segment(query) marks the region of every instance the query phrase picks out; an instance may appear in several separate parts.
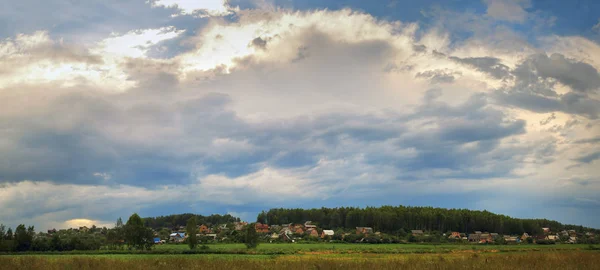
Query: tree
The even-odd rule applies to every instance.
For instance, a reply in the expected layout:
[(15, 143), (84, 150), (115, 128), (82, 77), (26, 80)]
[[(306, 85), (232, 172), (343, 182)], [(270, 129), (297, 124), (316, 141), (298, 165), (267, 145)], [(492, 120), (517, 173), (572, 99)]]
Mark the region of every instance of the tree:
[(255, 223), (252, 223), (247, 225), (245, 229), (244, 242), (247, 248), (249, 249), (253, 249), (257, 247), (259, 243), (258, 242), (258, 235), (256, 232), (255, 227)]
[(8, 229), (5, 236), (4, 237), (5, 240), (13, 240), (13, 232), (11, 228), (8, 228)]
[(1, 224), (0, 225), (0, 247), (2, 246), (5, 235), (5, 225)]
[(123, 223), (121, 217), (119, 217), (116, 223), (115, 228), (119, 228), (123, 227)]
[(197, 217), (193, 216), (192, 217), (188, 219), (186, 226), (186, 233), (188, 236), (187, 240), (189, 248), (191, 249), (195, 249), (197, 245), (198, 240), (196, 235), (197, 231), (197, 225), (196, 218)]
[(30, 250), (33, 238), (33, 226), (29, 227), (27, 230), (24, 224), (20, 224), (15, 230), (14, 238), (15, 240), (14, 245), (15, 243), (15, 250), (18, 251), (26, 251)]
[(138, 214), (134, 212), (130, 217), (124, 227), (125, 237), (126, 241), (130, 248), (143, 249), (150, 249), (153, 243), (153, 234), (150, 229), (145, 227), (142, 220)]
[(159, 236), (161, 239), (162, 240), (168, 240), (171, 233), (171, 229), (170, 231), (168, 228), (164, 228), (162, 229), (158, 232)]

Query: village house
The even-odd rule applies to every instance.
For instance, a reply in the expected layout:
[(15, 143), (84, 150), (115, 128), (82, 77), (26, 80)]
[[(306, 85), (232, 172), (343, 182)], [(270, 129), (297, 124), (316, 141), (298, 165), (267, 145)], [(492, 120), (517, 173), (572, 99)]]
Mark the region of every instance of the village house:
[(523, 233), (522, 237), (521, 235), (521, 240), (522, 242), (526, 242), (528, 237), (529, 239), (530, 237), (530, 235), (526, 233)]
[(421, 230), (411, 230), (411, 234), (414, 236), (421, 236), (425, 233)]
[(255, 229), (257, 233), (268, 233), (269, 231), (269, 226), (268, 224), (256, 223), (255, 225)]
[(567, 239), (567, 243), (572, 244), (576, 244), (577, 242), (577, 237), (573, 236), (570, 236), (568, 240)]
[(271, 225), (270, 227), (270, 231), (273, 232), (277, 232), (281, 231), (282, 227), (279, 225)]
[(473, 233), (468, 235), (468, 240), (469, 242), (473, 242), (477, 243), (481, 240), (480, 239), (481, 234)]
[(319, 235), (317, 229), (311, 228), (310, 228), (306, 230), (306, 234), (310, 236), (311, 237), (319, 237)]
[(324, 238), (328, 236), (334, 236), (334, 231), (332, 230), (323, 230), (321, 234), (321, 238)]
[(304, 224), (304, 228), (307, 229), (307, 230), (313, 228), (311, 229), (316, 229), (317, 227), (317, 226), (312, 224), (312, 221), (306, 221)]
[(551, 234), (547, 236), (548, 240), (557, 241), (559, 240), (559, 237), (560, 236)]
[(543, 232), (546, 234), (550, 233), (550, 228), (542, 228)]
[(356, 234), (371, 234), (373, 233), (373, 229), (370, 227), (356, 227)]
[(549, 240), (548, 237), (549, 236), (543, 235), (536, 235), (534, 238), (534, 242), (537, 243), (540, 241), (545, 241)]
[(301, 226), (297, 226), (295, 228), (294, 226), (293, 232), (296, 234), (300, 234), (298, 235), (304, 234), (304, 230)]
[(177, 243), (182, 243), (185, 239), (186, 236), (185, 233), (181, 232), (174, 232), (176, 233), (171, 233), (169, 237), (169, 241)]
[(451, 233), (448, 238), (451, 239), (457, 239), (457, 240), (462, 238), (460, 233), (458, 232), (451, 232)]
[(518, 236), (516, 236), (504, 235), (503, 237), (505, 242), (509, 244), (518, 243), (520, 242), (520, 240)]
[(493, 242), (493, 239), (492, 234), (488, 233), (482, 233), (481, 235), (480, 233), (479, 243), (489, 243)]
[(234, 230), (239, 231), (243, 230), (243, 228), (249, 223), (245, 222), (234, 222)]
[(286, 229), (283, 229), (279, 234), (279, 239), (280, 239), (287, 242), (294, 242), (294, 241), (291, 234), (291, 231), (288, 227), (287, 231)]
[(210, 232), (210, 229), (205, 225), (203, 224), (199, 226), (198, 231), (198, 232), (202, 234), (206, 234)]

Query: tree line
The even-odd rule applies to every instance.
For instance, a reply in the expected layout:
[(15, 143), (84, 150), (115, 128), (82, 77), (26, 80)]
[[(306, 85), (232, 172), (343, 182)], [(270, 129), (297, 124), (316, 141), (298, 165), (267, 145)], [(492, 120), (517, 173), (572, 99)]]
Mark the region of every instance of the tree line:
[(556, 221), (545, 219), (520, 219), (492, 213), (488, 211), (483, 211), (463, 209), (451, 209), (428, 207), (390, 206), (382, 206), (380, 207), (368, 207), (364, 208), (352, 207), (300, 209), (302, 208), (290, 209), (279, 208), (261, 212), (257, 217), (257, 222), (273, 225), (291, 223), (303, 223), (307, 221), (311, 221), (323, 228), (337, 229), (361, 227), (371, 227), (376, 231), (387, 233), (395, 233), (401, 230), (417, 230), (445, 232), (450, 231), (466, 232), (483, 231), (494, 232), (502, 234), (521, 234), (525, 232), (534, 235), (543, 233), (542, 228), (548, 227), (555, 231), (575, 229), (580, 232), (589, 231), (599, 233), (600, 230), (574, 225), (566, 225)]
[(153, 217), (149, 217), (143, 218), (143, 222), (145, 226), (153, 229), (157, 230), (161, 228), (171, 228), (177, 230), (181, 226), (185, 226), (190, 218), (195, 217), (197, 224), (213, 225), (231, 223), (240, 221), (239, 217), (234, 217), (228, 214), (223, 215), (217, 214), (206, 216), (193, 214), (189, 213), (183, 214), (178, 214), (163, 216)]
[(152, 229), (144, 226), (142, 219), (137, 214), (133, 214), (124, 225), (120, 217), (114, 228), (98, 228), (95, 226), (84, 231), (77, 229), (60, 230), (51, 233), (35, 232), (34, 226), (27, 227), (23, 224), (18, 225), (13, 233), (12, 228), (7, 228), (0, 223), (0, 252), (52, 251), (93, 250), (98, 250), (102, 248), (113, 249), (122, 249), (126, 247), (129, 249), (147, 250), (151, 248), (154, 243), (153, 239), (154, 233)]

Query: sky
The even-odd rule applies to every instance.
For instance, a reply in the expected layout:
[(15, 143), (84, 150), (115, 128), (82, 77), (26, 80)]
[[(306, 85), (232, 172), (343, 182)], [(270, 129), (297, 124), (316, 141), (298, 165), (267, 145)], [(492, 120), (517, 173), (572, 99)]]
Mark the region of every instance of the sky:
[(40, 230), (94, 225), (112, 227), (119, 216), (125, 218), (137, 211), (142, 217), (184, 213), (231, 214), (252, 222), (260, 211), (274, 208), (403, 205), (485, 210), (521, 218), (546, 218), (600, 229), (600, 1), (518, 0), (449, 1), (352, 0), (89, 0), (25, 0), (0, 2), (0, 223), (13, 227), (24, 222)]

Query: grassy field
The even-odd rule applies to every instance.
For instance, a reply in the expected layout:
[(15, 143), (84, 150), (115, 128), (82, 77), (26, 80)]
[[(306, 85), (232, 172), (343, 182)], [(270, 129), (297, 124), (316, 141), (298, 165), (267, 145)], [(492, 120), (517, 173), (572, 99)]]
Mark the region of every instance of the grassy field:
[(535, 252), (531, 251), (517, 252), (488, 252), (482, 253), (470, 250), (464, 250), (460, 252), (437, 254), (314, 254), (269, 256), (259, 255), (74, 255), (60, 256), (32, 255), (0, 256), (0, 269), (142, 269), (226, 269), (230, 270), (275, 269), (433, 269), (594, 269), (600, 269), (600, 252), (594, 251), (555, 251)]
[[(337, 253), (341, 254), (350, 253), (398, 254), (407, 253), (447, 253), (458, 252), (466, 250), (474, 250), (480, 252), (493, 252), (500, 251), (504, 252), (535, 251), (552, 251), (575, 250), (584, 250), (590, 247), (586, 245), (571, 245), (567, 244), (551, 245), (470, 245), (444, 244), (439, 245), (425, 244), (347, 244), (341, 243), (329, 244), (325, 243), (295, 244), (289, 244), (287, 243), (275, 244), (264, 243), (259, 245), (257, 249), (250, 252), (257, 254), (290, 254), (321, 253)], [(247, 250), (243, 244), (212, 244), (207, 245), (211, 251), (219, 252), (236, 251), (242, 252)], [(168, 244), (156, 246), (155, 250), (189, 250), (188, 245), (182, 245)]]

